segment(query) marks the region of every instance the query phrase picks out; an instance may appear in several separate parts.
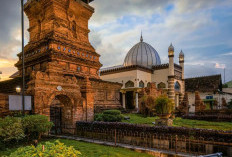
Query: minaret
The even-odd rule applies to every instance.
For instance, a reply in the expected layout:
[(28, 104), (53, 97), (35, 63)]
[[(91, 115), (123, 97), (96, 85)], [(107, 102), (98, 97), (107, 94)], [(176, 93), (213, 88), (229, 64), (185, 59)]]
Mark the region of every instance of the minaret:
[(184, 80), (184, 54), (182, 50), (181, 51), (179, 54), (179, 63), (182, 68), (182, 78), (180, 79)]
[(185, 89), (184, 73), (184, 54), (182, 50), (181, 51), (179, 54), (179, 63), (182, 68), (182, 74), (181, 78), (182, 82), (181, 89), (180, 102), (184, 99)]
[(174, 48), (172, 44), (171, 44), (168, 49), (169, 65), (169, 69), (168, 84), (168, 97), (174, 101), (175, 100), (175, 96), (174, 81), (174, 76), (175, 78), (174, 73)]

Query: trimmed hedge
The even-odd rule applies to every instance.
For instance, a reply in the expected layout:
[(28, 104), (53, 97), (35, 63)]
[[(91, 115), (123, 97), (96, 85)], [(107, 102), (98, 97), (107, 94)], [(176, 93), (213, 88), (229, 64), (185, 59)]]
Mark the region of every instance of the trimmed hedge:
[(112, 122), (121, 122), (123, 118), (122, 114), (121, 116), (121, 111), (117, 110), (107, 110), (103, 111), (103, 113), (97, 114), (96, 114), (94, 118), (96, 122), (97, 121)]

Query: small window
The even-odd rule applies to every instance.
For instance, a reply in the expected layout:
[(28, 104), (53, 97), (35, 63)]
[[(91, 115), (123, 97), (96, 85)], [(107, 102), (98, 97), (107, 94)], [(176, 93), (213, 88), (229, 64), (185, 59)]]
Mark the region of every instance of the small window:
[(77, 68), (78, 73), (79, 72), (81, 71), (81, 67), (79, 65)]
[(175, 91), (179, 92), (180, 90), (180, 84), (177, 82), (175, 82)]
[(134, 82), (130, 81), (128, 81), (125, 85), (126, 88), (134, 87)]
[(158, 89), (162, 89), (166, 88), (166, 87), (165, 83), (162, 82), (158, 84)]
[(139, 82), (139, 87), (144, 88), (144, 82), (142, 81)]

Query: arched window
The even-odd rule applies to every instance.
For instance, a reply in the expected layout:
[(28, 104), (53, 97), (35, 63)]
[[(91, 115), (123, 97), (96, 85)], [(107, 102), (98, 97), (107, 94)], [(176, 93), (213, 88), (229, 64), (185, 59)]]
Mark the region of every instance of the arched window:
[(162, 82), (158, 84), (158, 89), (162, 89), (166, 88), (166, 84)]
[(139, 87), (144, 88), (144, 82), (141, 80), (139, 83)]
[(180, 86), (179, 82), (175, 82), (175, 86), (173, 87), (175, 87), (175, 91), (179, 92), (180, 90)]
[(151, 83), (149, 81), (147, 84), (148, 89), (150, 86), (151, 88)]
[(134, 82), (130, 81), (128, 81), (125, 85), (126, 88), (133, 87), (134, 87)]

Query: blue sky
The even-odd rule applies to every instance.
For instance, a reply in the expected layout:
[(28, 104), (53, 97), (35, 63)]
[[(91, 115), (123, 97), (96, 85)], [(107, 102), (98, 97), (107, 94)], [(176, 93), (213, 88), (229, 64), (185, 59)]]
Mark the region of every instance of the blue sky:
[[(101, 56), (101, 62), (105, 67), (122, 64), (125, 57), (130, 48), (138, 42), (142, 29), (144, 41), (153, 46), (158, 52), (161, 58), (162, 63), (168, 63), (167, 50), (172, 41), (175, 48), (175, 59), (178, 64), (178, 55), (181, 49), (185, 54), (185, 77), (191, 77), (207, 75), (219, 74), (223, 72), (221, 68), (226, 67), (226, 81), (232, 80), (232, 4), (232, 0), (141, 0), (96, 0), (90, 4), (95, 8), (95, 12), (89, 23), (91, 32), (89, 36), (91, 42)], [(20, 50), (20, 5), (19, 1), (1, 0), (0, 13), (0, 69), (3, 73), (2, 78), (5, 79), (17, 69), (13, 67), (17, 59), (16, 55)], [(28, 23), (26, 19), (26, 27)], [(28, 37), (28, 33), (25, 35)]]

